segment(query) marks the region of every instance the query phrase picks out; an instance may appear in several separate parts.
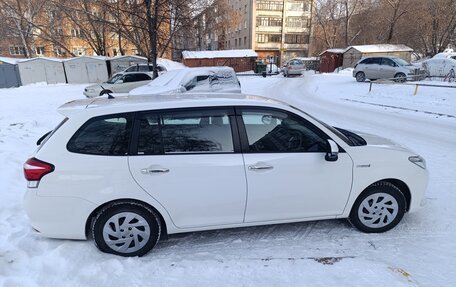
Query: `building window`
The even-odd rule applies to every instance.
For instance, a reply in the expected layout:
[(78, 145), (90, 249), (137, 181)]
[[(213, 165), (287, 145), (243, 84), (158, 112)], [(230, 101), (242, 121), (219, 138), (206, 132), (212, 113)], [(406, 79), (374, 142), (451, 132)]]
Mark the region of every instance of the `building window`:
[(237, 47), (237, 39), (235, 39), (235, 47)]
[(281, 18), (273, 17), (257, 17), (257, 26), (282, 26), (282, 20)]
[(258, 10), (277, 11), (282, 11), (283, 9), (283, 2), (273, 1), (258, 1), (256, 4), (256, 9)]
[(257, 42), (260, 43), (269, 43), (267, 42), (274, 43), (280, 43), (281, 41), (281, 34), (257, 34)]
[(25, 47), (23, 46), (11, 46), (9, 47), (10, 55), (25, 55)]
[(78, 27), (78, 29), (71, 29), (71, 34), (74, 38), (75, 37), (81, 38), (81, 31)]
[(309, 10), (309, 3), (302, 1), (290, 1), (292, 2), (287, 2), (287, 6), (286, 7), (288, 11), (301, 11), (308, 12)]
[(303, 34), (286, 34), (285, 37), (285, 43), (290, 44), (308, 44), (309, 42), (309, 35)]
[(245, 35), (244, 40), (244, 46), (247, 46), (247, 38)]
[(287, 19), (286, 23), (287, 27), (296, 28), (305, 28), (310, 26), (310, 22), (309, 18), (297, 17), (287, 17)]
[(74, 47), (73, 50), (73, 54), (76, 56), (81, 56), (85, 55), (85, 49), (80, 47)]
[(63, 52), (61, 47), (54, 47), (54, 53), (56, 56), (60, 56), (64, 55), (64, 50)]
[(45, 51), (44, 47), (36, 47), (35, 51), (36, 55), (40, 55), (40, 56), (44, 55)]

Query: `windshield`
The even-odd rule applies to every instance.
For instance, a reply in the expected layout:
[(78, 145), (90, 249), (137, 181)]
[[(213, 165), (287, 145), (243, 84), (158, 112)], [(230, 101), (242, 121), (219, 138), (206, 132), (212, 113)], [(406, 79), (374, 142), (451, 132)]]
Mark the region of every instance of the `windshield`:
[(395, 58), (395, 62), (400, 66), (410, 66), (412, 65), (408, 62), (400, 58)]
[(124, 74), (117, 74), (115, 75), (106, 82), (106, 83), (111, 84), (113, 84), (120, 79), (123, 75)]

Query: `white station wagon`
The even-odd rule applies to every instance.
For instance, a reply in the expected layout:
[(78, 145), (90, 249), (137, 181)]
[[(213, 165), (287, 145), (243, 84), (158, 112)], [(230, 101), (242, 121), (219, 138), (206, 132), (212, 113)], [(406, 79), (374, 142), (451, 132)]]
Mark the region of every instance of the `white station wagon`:
[(353, 225), (363, 232), (384, 232), (397, 225), (405, 213), (418, 210), (425, 191), (428, 177), (424, 160), (418, 155), (385, 139), (365, 134), (358, 134), (329, 126), (294, 107), (272, 99), (238, 94), (187, 94), (150, 97), (134, 97), (100, 98), (73, 101), (61, 106), (58, 111), (66, 117), (49, 135), (40, 140), (37, 152), (23, 165), (28, 187), (25, 198), (25, 206), (33, 228), (45, 236), (54, 238), (85, 239), (92, 236), (96, 245), (101, 251), (124, 256), (142, 256), (153, 248), (164, 234), (324, 219), (349, 218)]

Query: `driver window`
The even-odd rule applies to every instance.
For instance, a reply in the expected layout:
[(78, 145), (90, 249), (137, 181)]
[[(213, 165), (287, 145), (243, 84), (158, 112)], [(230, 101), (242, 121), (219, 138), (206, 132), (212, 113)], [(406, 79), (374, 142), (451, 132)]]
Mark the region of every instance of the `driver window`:
[(259, 153), (290, 152), (326, 152), (327, 142), (328, 137), (314, 126), (302, 118), (284, 112), (274, 111), (267, 111), (246, 110), (241, 113), (246, 131), (248, 142), (250, 152)]

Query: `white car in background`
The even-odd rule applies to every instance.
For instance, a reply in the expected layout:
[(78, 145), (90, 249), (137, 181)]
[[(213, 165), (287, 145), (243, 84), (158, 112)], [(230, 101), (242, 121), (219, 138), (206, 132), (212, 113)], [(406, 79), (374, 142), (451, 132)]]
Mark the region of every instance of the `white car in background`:
[(432, 77), (447, 77), (452, 74), (454, 78), (454, 76), (456, 71), (456, 60), (451, 58), (437, 57), (439, 58), (434, 58), (426, 60), (421, 63), (423, 68), (426, 72), (427, 76)]
[(44, 236), (56, 238), (85, 239), (90, 236), (101, 251), (124, 256), (142, 256), (154, 247), (162, 235), (207, 230), (317, 220), (347, 218), (361, 231), (370, 233), (384, 232), (395, 227), (406, 212), (417, 211), (424, 197), (428, 176), (424, 159), (412, 151), (380, 137), (333, 128), (290, 105), (269, 98), (231, 93), (195, 93), (157, 96), (102, 98), (71, 101), (58, 109), (66, 118), (58, 127), (38, 143), (40, 147), (24, 165), (24, 174), (27, 181), (25, 208), (33, 228)]
[(240, 83), (233, 68), (229, 67), (200, 67), (196, 68), (188, 68), (172, 70), (162, 75), (146, 85), (130, 91), (129, 96), (145, 95), (151, 95), (175, 93), (198, 92), (218, 92), (241, 93), (241, 88)]
[(127, 93), (136, 88), (147, 84), (151, 82), (153, 77), (152, 73), (148, 72), (128, 72), (124, 73), (117, 73), (106, 82), (98, 84), (94, 84), (86, 87), (83, 93), (87, 98), (91, 98), (107, 94), (116, 93)]

